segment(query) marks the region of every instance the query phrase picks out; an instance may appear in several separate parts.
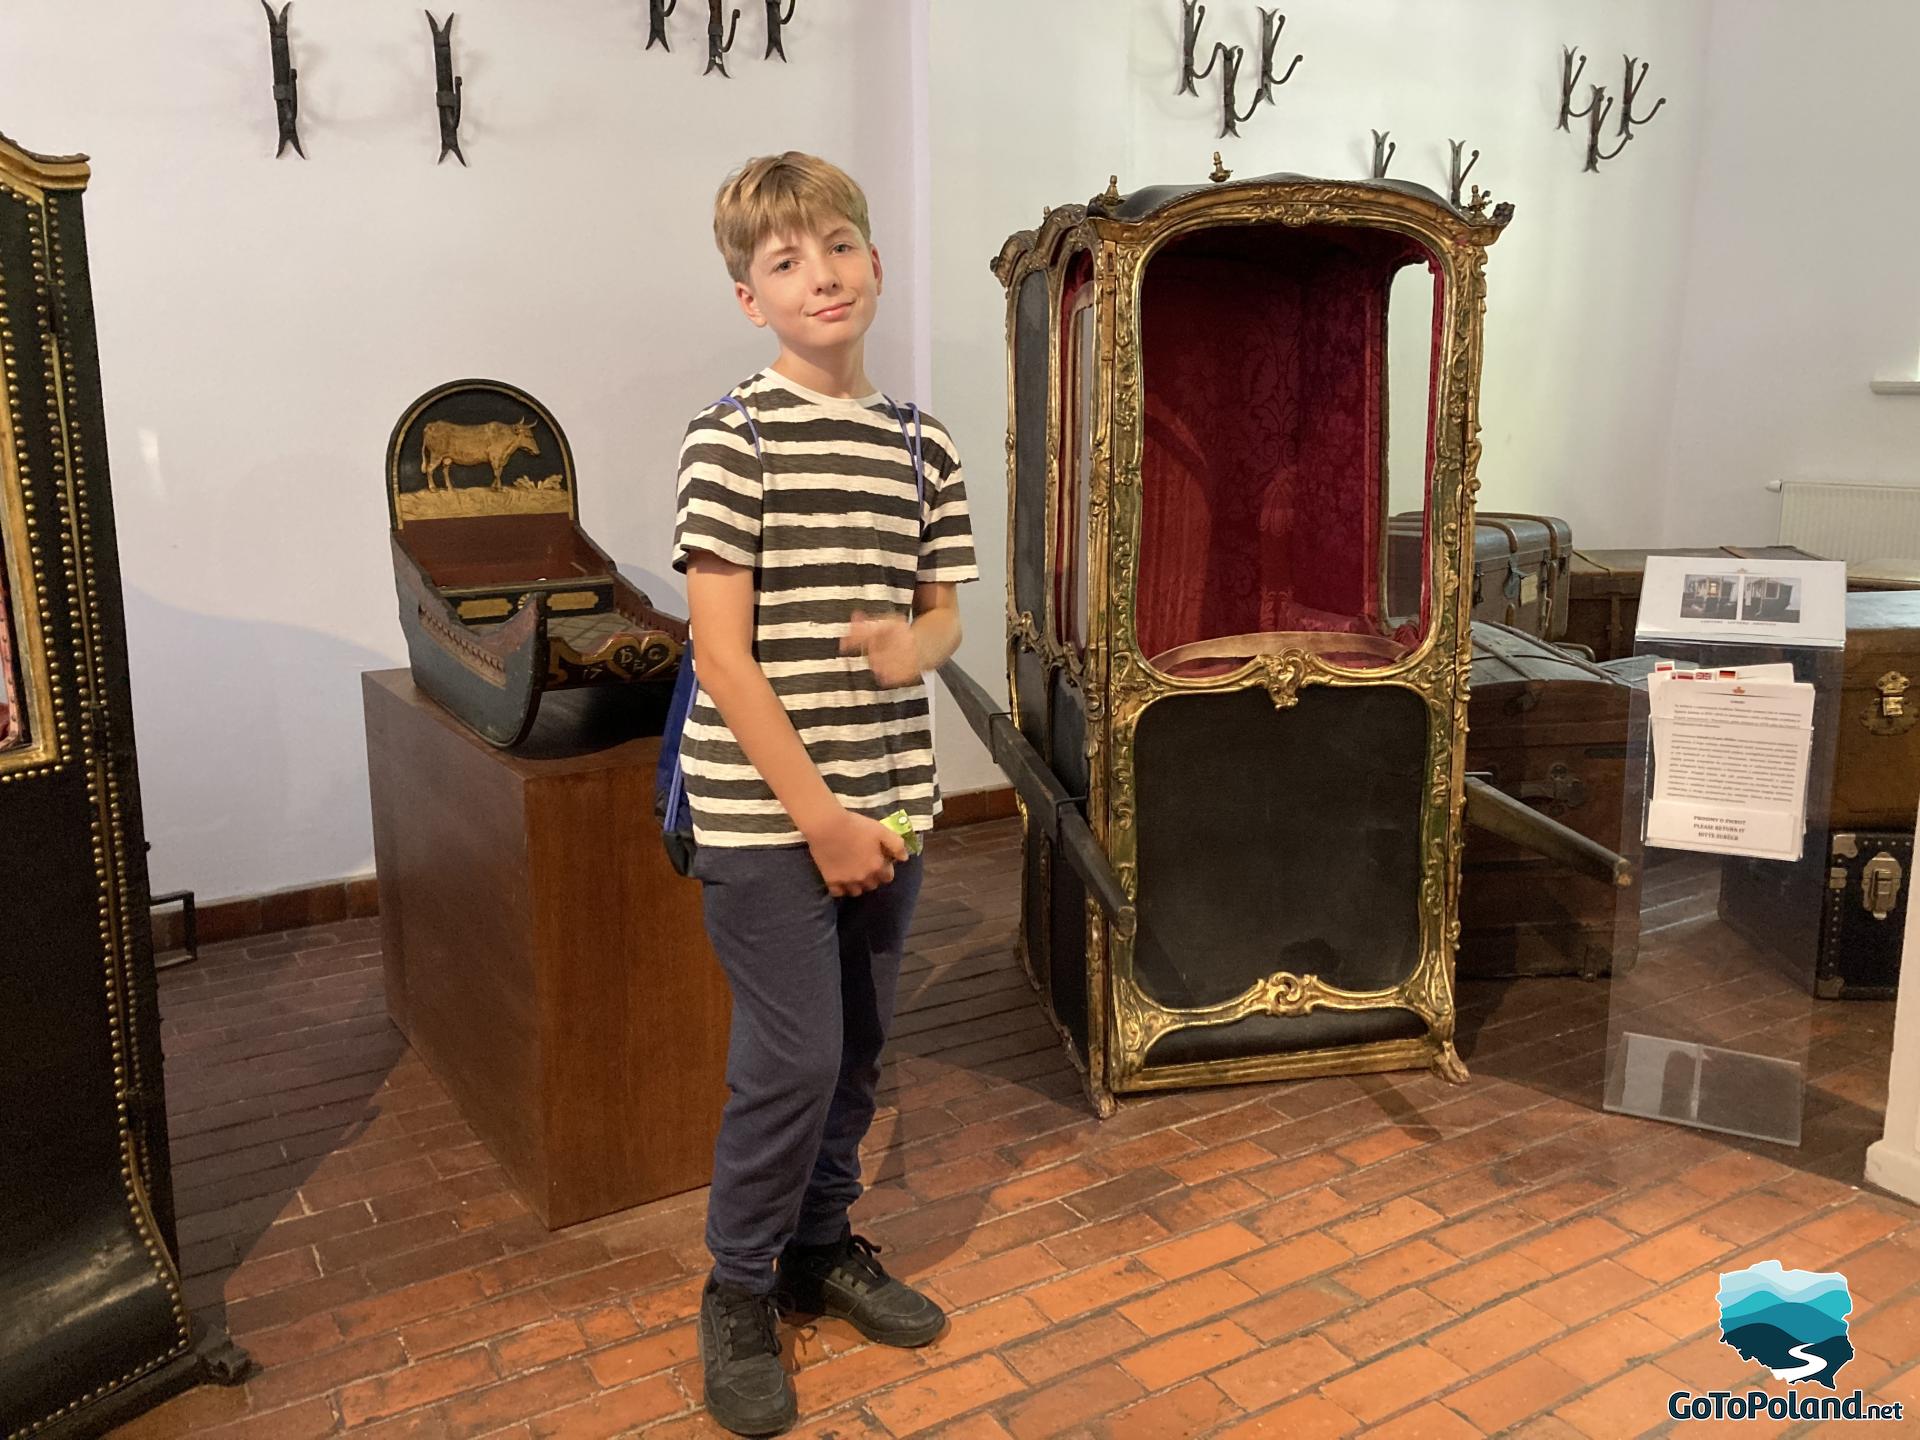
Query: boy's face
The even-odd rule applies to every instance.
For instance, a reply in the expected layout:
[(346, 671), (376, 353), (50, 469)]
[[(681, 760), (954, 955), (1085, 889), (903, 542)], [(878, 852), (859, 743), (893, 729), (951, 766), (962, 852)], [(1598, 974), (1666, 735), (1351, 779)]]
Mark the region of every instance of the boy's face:
[(832, 351), (858, 342), (872, 324), (882, 286), (882, 269), (879, 255), (850, 221), (830, 222), (820, 232), (770, 236), (757, 248), (745, 282), (736, 282), (736, 295), (745, 314), (755, 325), (771, 329), (787, 348), (802, 352)]

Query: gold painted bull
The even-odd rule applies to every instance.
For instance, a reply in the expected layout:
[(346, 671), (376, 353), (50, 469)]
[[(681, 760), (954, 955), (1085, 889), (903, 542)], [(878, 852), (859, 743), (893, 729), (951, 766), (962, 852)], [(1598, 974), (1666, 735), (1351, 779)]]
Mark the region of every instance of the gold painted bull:
[(510, 424), (497, 422), (470, 425), (444, 421), (430, 422), (423, 428), (421, 464), (428, 491), (433, 489), (436, 470), (440, 473), (443, 488), (452, 490), (450, 471), (453, 466), (490, 465), (493, 474), (492, 489), (501, 491), (503, 468), (515, 453), (539, 454), (537, 442), (532, 433), (533, 420), (529, 419)]

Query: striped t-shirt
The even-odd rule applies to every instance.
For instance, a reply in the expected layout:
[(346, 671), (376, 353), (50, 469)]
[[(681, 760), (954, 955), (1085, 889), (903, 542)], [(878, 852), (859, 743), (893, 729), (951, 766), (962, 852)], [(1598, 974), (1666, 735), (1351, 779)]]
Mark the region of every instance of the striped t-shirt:
[[(864, 655), (838, 653), (853, 611), (911, 619), (915, 583), (961, 582), (978, 576), (961, 468), (952, 438), (932, 416), (920, 416), (924, 499), (919, 496), (903, 429), (884, 397), (832, 398), (804, 389), (768, 368), (732, 390), (752, 416), (760, 448), (739, 409), (724, 400), (702, 411), (690, 424), (681, 450), (673, 563), (684, 574), (690, 552), (704, 551), (755, 570), (754, 655), (827, 786), (847, 809), (876, 819), (904, 809), (918, 831), (930, 829), (939, 807), (926, 680), (889, 688), (878, 684)], [(802, 843), (804, 839), (700, 686), (686, 722), (680, 755), (697, 843), (745, 848)]]

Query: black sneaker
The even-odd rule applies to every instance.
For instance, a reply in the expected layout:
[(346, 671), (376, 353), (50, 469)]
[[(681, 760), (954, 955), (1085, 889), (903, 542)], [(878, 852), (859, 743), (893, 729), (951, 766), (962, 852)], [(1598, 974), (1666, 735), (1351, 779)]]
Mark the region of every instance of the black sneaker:
[(929, 1343), (942, 1331), (946, 1316), (934, 1302), (903, 1282), (888, 1275), (877, 1258), (878, 1247), (849, 1231), (840, 1240), (825, 1246), (789, 1245), (777, 1263), (775, 1295), (784, 1311), (845, 1319), (872, 1342), (911, 1349)]
[(706, 1409), (716, 1422), (734, 1434), (749, 1436), (775, 1435), (791, 1426), (797, 1417), (797, 1400), (790, 1380), (781, 1362), (774, 1300), (710, 1277), (703, 1292), (698, 1329), (699, 1349), (703, 1370)]

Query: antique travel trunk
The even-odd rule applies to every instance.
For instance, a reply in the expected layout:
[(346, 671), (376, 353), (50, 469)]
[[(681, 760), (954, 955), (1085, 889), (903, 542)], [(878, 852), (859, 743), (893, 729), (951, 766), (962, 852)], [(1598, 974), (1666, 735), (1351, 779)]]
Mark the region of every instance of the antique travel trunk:
[(1568, 643), (1588, 647), (1599, 661), (1630, 655), (1633, 650), (1639, 600), (1648, 555), (1703, 556), (1730, 556), (1743, 559), (1819, 559), (1791, 545), (1659, 549), (1578, 549), (1572, 555), (1568, 590), (1567, 621), (1561, 636)]
[(1504, 622), (1551, 641), (1564, 636), (1572, 549), (1570, 524), (1562, 518), (1480, 510), (1476, 509), (1476, 527), (1490, 526), (1505, 534), (1519, 580), (1511, 618)]
[[(1612, 850), (1636, 853), (1637, 836), (1622, 834), (1630, 710), (1634, 689), (1630, 674), (1604, 669), (1511, 627), (1475, 622), (1467, 746), (1467, 770)], [(1618, 905), (1618, 891), (1589, 874), (1476, 827), (1467, 831), (1461, 884), (1458, 971), (1464, 977), (1579, 974), (1590, 978), (1609, 973), (1618, 950), (1631, 954), (1633, 935), (1617, 933), (1616, 924), (1635, 925), (1637, 907)]]
[(1820, 998), (1893, 999), (1897, 990), (1906, 912), (1913, 880), (1914, 836), (1910, 819), (1907, 828), (1878, 830), (1833, 829), (1824, 844), (1810, 843), (1806, 857), (1794, 866), (1732, 858), (1723, 863), (1719, 907), (1724, 920)]
[[(1472, 619), (1506, 625), (1545, 639), (1558, 639), (1565, 629), (1568, 576), (1572, 553), (1570, 525), (1557, 517), (1476, 511), (1471, 584)], [(1390, 614), (1410, 615), (1417, 604), (1424, 525), (1420, 513), (1392, 515), (1389, 521), (1388, 589)]]
[(1891, 590), (1847, 595), (1847, 641), (1830, 822), (1835, 829), (1911, 830), (1920, 793), (1920, 652), (1920, 590)]
[[(1039, 229), (1012, 236), (993, 265), (1008, 295), (1010, 541), (1007, 650), (1010, 714), (951, 663), (942, 674), (1015, 783), (1026, 835), (1021, 954), (1102, 1114), (1121, 1092), (1262, 1078), (1428, 1066), (1458, 1080), (1452, 985), (1469, 638), (1462, 543), (1471, 532), (1485, 256), (1511, 211), (1459, 210), (1423, 186), (1400, 181), (1332, 182), (1282, 175), (1231, 181), (1216, 167), (1214, 183), (1157, 187), (1053, 208)], [(1389, 383), (1425, 397), (1431, 433), (1417, 599), (1397, 618), (1387, 600), (1386, 414)], [(1386, 375), (1388, 295), (1397, 285), (1434, 343), (1418, 374)]]
[(0, 338), (5, 354), (0, 421), (0, 707), (0, 1035), (0, 1380), (0, 1435), (95, 1436), (212, 1372), (234, 1379), (244, 1358), (192, 1321), (179, 1272), (145, 848), (112, 495), (81, 196), (90, 175), (84, 158), (34, 156), (0, 137)]
[(528, 736), (543, 692), (580, 686), (641, 685), (659, 725), (687, 637), (686, 621), (660, 611), (625, 579), (579, 524), (573, 454), (554, 416), (528, 393), (496, 380), (462, 380), (438, 387), (413, 403), (399, 420), (389, 441), (386, 484), (399, 613), (416, 684), (489, 743), (509, 748)]

